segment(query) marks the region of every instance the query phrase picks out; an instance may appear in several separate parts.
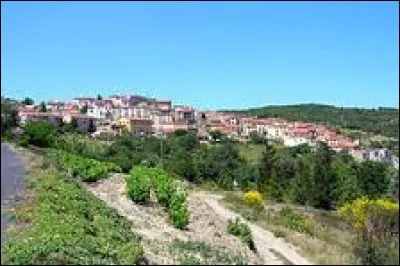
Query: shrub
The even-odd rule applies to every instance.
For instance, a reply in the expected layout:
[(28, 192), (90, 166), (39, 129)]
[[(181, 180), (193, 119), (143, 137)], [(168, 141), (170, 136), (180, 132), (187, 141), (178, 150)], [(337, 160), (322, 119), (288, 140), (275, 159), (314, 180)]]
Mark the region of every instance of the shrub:
[(158, 203), (164, 207), (168, 208), (171, 203), (171, 201), (176, 190), (172, 179), (168, 178), (167, 174), (163, 171), (159, 171), (154, 171), (153, 177), (154, 179), (154, 183), (155, 193)]
[(106, 177), (108, 173), (113, 172), (120, 172), (121, 168), (113, 163), (109, 162), (101, 162), (97, 160), (87, 158), (80, 156), (59, 151), (56, 151), (51, 154), (56, 161), (58, 165), (62, 170), (70, 172), (74, 177), (79, 176), (82, 181), (89, 182), (94, 182)]
[(149, 172), (147, 167), (142, 166), (138, 166), (131, 170), (130, 174), (128, 175), (126, 179), (127, 185), (127, 191), (128, 197), (132, 200), (136, 202), (143, 203), (149, 200), (150, 198), (151, 181), (149, 176), (148, 173)]
[(172, 222), (173, 226), (179, 229), (185, 229), (187, 226), (189, 222), (189, 213), (186, 203), (185, 205), (186, 196), (184, 193), (180, 192), (175, 192), (172, 198), (169, 208), (169, 215)]
[(55, 142), (56, 131), (54, 126), (47, 122), (40, 121), (36, 122), (31, 122), (27, 123), (24, 127), (24, 137), (27, 138), (28, 142), (33, 145), (40, 147), (51, 147)]
[(228, 221), (228, 225), (227, 227), (228, 233), (238, 237), (240, 238), (242, 242), (246, 244), (252, 251), (256, 251), (256, 248), (252, 238), (252, 235), (250, 229), (247, 224), (240, 222), (240, 220), (237, 216), (234, 221), (230, 220)]
[(172, 253), (176, 254), (178, 260), (180, 265), (191, 265), (195, 264), (200, 265), (247, 265), (248, 258), (239, 254), (233, 254), (228, 252), (224, 250), (219, 247), (208, 244), (203, 242), (191, 241), (186, 241), (174, 240), (171, 244), (170, 249)]
[(281, 238), (285, 238), (286, 236), (286, 232), (280, 229), (276, 229), (272, 231), (275, 237)]
[(252, 191), (254, 190), (246, 192), (243, 196), (243, 199), (246, 204), (257, 209), (262, 209), (264, 208), (262, 196), (258, 191)]
[(292, 229), (296, 231), (305, 233), (310, 235), (314, 235), (316, 230), (316, 224), (315, 220), (311, 217), (307, 216), (302, 216), (295, 213), (290, 207), (286, 206), (282, 208), (282, 209), (279, 213), (279, 218), (285, 227)]
[(365, 198), (360, 198), (344, 205), (339, 211), (344, 220), (352, 226), (356, 233), (354, 253), (362, 264), (371, 265), (391, 264), (394, 262), (398, 263), (399, 258), (398, 245), (399, 206), (399, 204), (386, 200), (380, 199), (372, 200)]
[(28, 138), (24, 137), (17, 143), (21, 146), (26, 147), (27, 147), (29, 143), (29, 142)]

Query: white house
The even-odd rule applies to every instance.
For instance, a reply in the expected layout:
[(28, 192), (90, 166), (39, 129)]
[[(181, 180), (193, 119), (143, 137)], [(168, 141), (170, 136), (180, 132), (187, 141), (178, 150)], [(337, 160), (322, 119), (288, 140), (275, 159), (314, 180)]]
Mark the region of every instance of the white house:
[(101, 104), (94, 104), (89, 107), (88, 106), (87, 115), (98, 119), (105, 119), (111, 117), (112, 113), (112, 109), (109, 105)]

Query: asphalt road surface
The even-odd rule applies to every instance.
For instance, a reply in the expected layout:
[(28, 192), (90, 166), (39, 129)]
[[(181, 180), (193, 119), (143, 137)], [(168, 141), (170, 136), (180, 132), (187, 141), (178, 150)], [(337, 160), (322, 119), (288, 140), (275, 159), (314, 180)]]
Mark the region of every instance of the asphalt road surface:
[(18, 195), (25, 189), (24, 174), (25, 172), (22, 160), (18, 156), (18, 155), (9, 148), (7, 144), (1, 143), (1, 203), (2, 207), (1, 218), (1, 244), (2, 246), (5, 236), (5, 231), (9, 225), (9, 222), (7, 218), (7, 214), (3, 212), (8, 207), (12, 206), (18, 199)]

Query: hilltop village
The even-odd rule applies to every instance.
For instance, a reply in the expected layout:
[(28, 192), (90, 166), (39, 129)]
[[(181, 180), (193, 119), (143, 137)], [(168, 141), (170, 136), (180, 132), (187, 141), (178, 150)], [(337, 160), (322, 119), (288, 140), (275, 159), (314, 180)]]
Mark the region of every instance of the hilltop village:
[(362, 150), (358, 141), (345, 136), (336, 130), (328, 126), (300, 121), (289, 121), (278, 118), (262, 118), (252, 117), (240, 114), (214, 111), (200, 111), (186, 105), (173, 105), (172, 100), (162, 100), (135, 95), (112, 95), (104, 100), (101, 96), (95, 97), (78, 97), (70, 101), (59, 101), (55, 100), (36, 105), (24, 105), (19, 108), (18, 115), (21, 125), (29, 121), (47, 121), (51, 123), (72, 123), (80, 130), (87, 133), (96, 138), (105, 138), (126, 132), (130, 132), (134, 136), (144, 136), (148, 135), (161, 136), (179, 130), (196, 130), (199, 140), (208, 141), (215, 136), (225, 136), (233, 140), (241, 142), (249, 141), (255, 136), (279, 142), (286, 146), (295, 146), (303, 144), (314, 146), (318, 142), (324, 142), (333, 150), (337, 152), (344, 151), (360, 159), (370, 159), (384, 162), (391, 160), (390, 151), (385, 149), (381, 150)]

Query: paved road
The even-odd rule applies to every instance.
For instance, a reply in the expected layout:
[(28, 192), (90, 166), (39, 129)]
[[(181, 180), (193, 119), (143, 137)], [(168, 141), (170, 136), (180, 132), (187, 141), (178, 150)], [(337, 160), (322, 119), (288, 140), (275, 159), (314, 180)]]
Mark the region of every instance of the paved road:
[[(9, 148), (7, 144), (1, 143), (1, 205), (7, 207), (12, 206), (16, 199), (15, 196), (22, 192), (25, 188), (24, 179), (24, 172), (25, 172), (22, 160)], [(5, 231), (9, 224), (5, 213), (3, 213), (4, 208), (2, 208), (1, 219), (1, 244), (3, 244)]]

